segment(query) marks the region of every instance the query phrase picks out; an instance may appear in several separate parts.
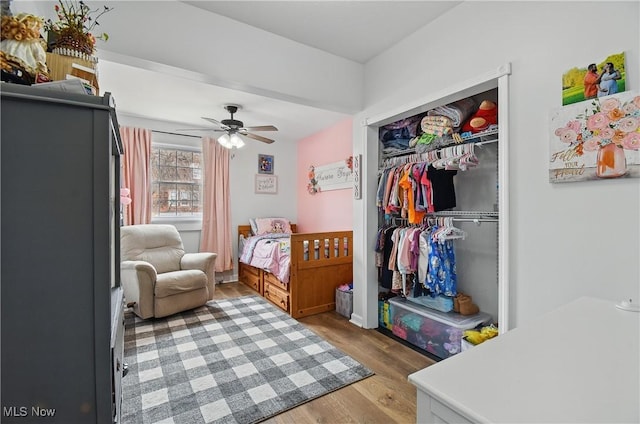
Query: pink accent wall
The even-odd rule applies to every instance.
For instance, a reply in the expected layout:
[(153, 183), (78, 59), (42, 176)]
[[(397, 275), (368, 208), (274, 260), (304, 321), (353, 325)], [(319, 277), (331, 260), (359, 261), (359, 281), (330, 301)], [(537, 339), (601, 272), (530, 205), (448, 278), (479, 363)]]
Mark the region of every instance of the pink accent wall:
[(350, 118), (311, 136), (301, 140), (297, 144), (297, 216), (298, 232), (312, 232), (352, 230), (353, 226), (353, 188), (310, 194), (307, 189), (309, 167), (325, 165), (331, 163), (345, 160), (353, 154), (352, 134), (352, 119)]

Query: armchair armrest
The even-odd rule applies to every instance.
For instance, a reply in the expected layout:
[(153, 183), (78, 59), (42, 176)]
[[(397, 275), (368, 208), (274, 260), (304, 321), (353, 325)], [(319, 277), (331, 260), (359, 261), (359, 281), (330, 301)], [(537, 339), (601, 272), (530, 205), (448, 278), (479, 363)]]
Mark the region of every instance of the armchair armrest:
[(139, 316), (143, 318), (148, 318), (154, 316), (154, 289), (157, 278), (157, 271), (150, 263), (143, 261), (121, 261), (121, 280), (125, 298), (127, 303), (134, 303), (134, 309), (139, 312)]
[(203, 252), (197, 253), (185, 253), (181, 260), (181, 269), (197, 269), (203, 271), (207, 277), (207, 285), (209, 292), (209, 299), (212, 300), (215, 287), (215, 261), (217, 257), (217, 253)]

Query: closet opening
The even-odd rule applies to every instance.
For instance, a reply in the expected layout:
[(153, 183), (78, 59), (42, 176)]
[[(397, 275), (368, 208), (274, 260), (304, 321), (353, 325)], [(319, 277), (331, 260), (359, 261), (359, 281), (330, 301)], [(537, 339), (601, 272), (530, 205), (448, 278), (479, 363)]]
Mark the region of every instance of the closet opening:
[[(443, 359), (461, 351), (463, 330), (494, 323), (501, 334), (509, 329), (508, 290), (508, 80), (510, 64), (482, 77), (405, 106), (387, 114), (367, 119), (364, 153), (370, 168), (368, 190), (365, 208), (368, 231), (363, 230), (367, 246), (377, 246), (362, 253), (376, 256), (375, 263), (365, 266), (366, 283), (361, 294), (366, 299), (361, 318), (365, 328), (374, 328), (417, 346), (428, 354)], [(467, 104), (473, 109), (463, 122), (453, 122), (457, 130), (441, 133), (442, 110)], [(389, 242), (405, 255), (391, 267)], [(429, 239), (449, 246), (440, 251), (434, 246), (429, 250)], [(470, 126), (468, 118), (485, 117), (472, 123), (481, 125)], [(406, 191), (398, 193), (390, 178)], [(430, 262), (448, 265), (440, 268), (428, 266)], [(410, 125), (416, 125), (417, 131), (411, 132)]]

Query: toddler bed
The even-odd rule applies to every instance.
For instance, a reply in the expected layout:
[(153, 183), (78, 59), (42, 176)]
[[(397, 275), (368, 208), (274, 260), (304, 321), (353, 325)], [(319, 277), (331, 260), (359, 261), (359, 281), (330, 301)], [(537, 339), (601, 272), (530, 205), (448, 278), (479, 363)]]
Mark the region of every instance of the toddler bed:
[[(285, 233), (254, 236), (251, 225), (238, 225), (240, 259), (238, 263), (239, 281), (247, 285), (271, 302), (295, 318), (307, 316), (335, 309), (335, 290), (339, 285), (352, 282), (352, 260), (353, 250), (352, 231), (342, 231), (296, 234), (296, 224), (290, 224), (290, 233)], [(268, 245), (272, 245), (273, 251), (268, 253)], [(249, 252), (252, 248), (255, 256)]]

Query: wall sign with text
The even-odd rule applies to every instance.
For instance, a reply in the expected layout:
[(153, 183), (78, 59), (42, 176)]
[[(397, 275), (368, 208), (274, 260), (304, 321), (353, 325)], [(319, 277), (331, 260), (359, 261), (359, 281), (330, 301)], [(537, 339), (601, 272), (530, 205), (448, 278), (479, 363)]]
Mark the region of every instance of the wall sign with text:
[(352, 170), (353, 166), (353, 161), (351, 156), (346, 160), (319, 166), (311, 166), (309, 172), (309, 191), (312, 195), (318, 192), (353, 188), (353, 184), (354, 178)]
[(255, 193), (260, 194), (277, 194), (277, 176), (273, 175), (267, 175), (257, 174), (255, 177)]

